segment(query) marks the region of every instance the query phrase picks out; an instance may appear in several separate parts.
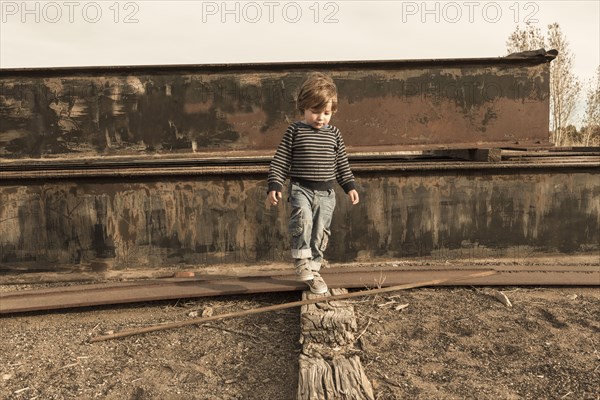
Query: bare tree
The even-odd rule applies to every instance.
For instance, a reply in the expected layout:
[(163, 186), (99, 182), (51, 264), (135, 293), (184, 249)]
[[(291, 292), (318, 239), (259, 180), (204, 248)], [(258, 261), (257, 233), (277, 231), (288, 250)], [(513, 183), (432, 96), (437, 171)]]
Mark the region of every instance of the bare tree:
[(600, 64), (596, 71), (595, 81), (591, 82), (588, 89), (586, 99), (586, 106), (583, 126), (581, 130), (583, 135), (582, 140), (582, 144), (585, 146), (595, 145), (600, 146)]
[(560, 29), (559, 24), (554, 23), (548, 26), (548, 44), (550, 48), (558, 50), (558, 57), (550, 64), (550, 104), (552, 140), (557, 146), (565, 145), (569, 140), (566, 128), (570, 123), (581, 89), (581, 85), (578, 79), (572, 72), (573, 66), (573, 56), (570, 51), (568, 42)]
[(506, 43), (508, 54), (513, 53), (532, 50), (536, 50), (541, 48), (545, 48), (545, 40), (544, 36), (539, 28), (529, 24), (526, 24), (526, 26), (522, 31), (518, 25), (516, 30), (510, 35)]
[(558, 56), (550, 65), (550, 119), (551, 141), (558, 146), (564, 145), (569, 139), (572, 129), (567, 130), (581, 89), (580, 81), (572, 74), (573, 60), (567, 40), (561, 31), (558, 23), (548, 24), (547, 41), (539, 28), (528, 24), (522, 30), (518, 25), (514, 32), (510, 35), (506, 43), (508, 53), (536, 50), (542, 48), (554, 49), (558, 51)]

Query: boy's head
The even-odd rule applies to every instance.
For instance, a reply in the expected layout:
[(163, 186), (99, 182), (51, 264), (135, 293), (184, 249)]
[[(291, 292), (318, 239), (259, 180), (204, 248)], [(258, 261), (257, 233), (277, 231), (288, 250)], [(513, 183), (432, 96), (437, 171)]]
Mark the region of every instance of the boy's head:
[(312, 73), (302, 85), (297, 96), (297, 107), (300, 112), (303, 113), (308, 110), (321, 111), (327, 108), (330, 103), (331, 105), (331, 111), (336, 113), (338, 100), (337, 97), (337, 88), (331, 77), (324, 74), (316, 72), (318, 73)]

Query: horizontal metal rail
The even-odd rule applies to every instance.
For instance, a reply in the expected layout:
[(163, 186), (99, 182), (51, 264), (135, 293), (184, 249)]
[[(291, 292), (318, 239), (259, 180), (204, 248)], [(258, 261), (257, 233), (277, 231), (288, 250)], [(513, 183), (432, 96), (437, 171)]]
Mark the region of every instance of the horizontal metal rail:
[[(125, 178), (212, 175), (247, 175), (267, 173), (271, 157), (254, 157), (162, 159), (137, 161), (128, 159), (115, 160), (65, 161), (23, 163), (23, 162), (0, 163), (0, 180), (63, 179), (109, 178), (120, 177)], [(509, 160), (496, 162), (481, 162), (458, 160), (452, 160), (424, 155), (390, 155), (376, 156), (358, 155), (349, 157), (353, 170), (357, 172), (382, 171), (408, 171), (489, 170), (578, 168), (596, 168), (600, 166), (600, 154), (572, 155), (560, 155), (540, 157), (533, 157), (528, 154), (526, 157), (510, 156)]]
[(503, 65), (540, 64), (549, 62), (557, 56), (551, 52), (510, 57), (447, 58), (443, 59), (372, 60), (324, 61), (296, 62), (244, 63), (216, 64), (182, 64), (160, 65), (87, 66), (71, 67), (36, 68), (8, 68), (0, 69), (0, 77), (36, 76), (75, 75), (98, 75), (110, 73), (119, 73), (130, 74), (136, 72), (144, 73), (179, 72), (183, 71), (224, 72), (257, 71), (278, 71), (291, 68), (300, 68), (310, 70), (330, 68), (366, 69), (383, 69), (405, 67), (415, 67), (465, 65), (496, 64)]
[[(272, 276), (227, 277), (222, 275), (212, 277), (208, 275), (191, 278), (170, 278), (122, 283), (112, 283), (58, 287), (47, 289), (0, 293), (0, 314), (94, 306), (186, 298), (256, 293), (306, 290), (306, 284), (295, 280), (293, 275), (285, 274)], [(492, 266), (483, 268), (479, 266), (468, 266), (449, 268), (423, 269), (390, 267), (382, 268), (335, 268), (323, 270), (322, 274), (330, 288), (363, 288), (384, 287), (433, 279), (447, 279), (449, 285), (456, 285), (452, 280), (468, 273), (477, 273), (492, 270), (497, 274), (461, 281), (459, 285), (498, 285), (502, 286), (523, 285), (555, 285), (600, 286), (600, 265), (591, 266)]]

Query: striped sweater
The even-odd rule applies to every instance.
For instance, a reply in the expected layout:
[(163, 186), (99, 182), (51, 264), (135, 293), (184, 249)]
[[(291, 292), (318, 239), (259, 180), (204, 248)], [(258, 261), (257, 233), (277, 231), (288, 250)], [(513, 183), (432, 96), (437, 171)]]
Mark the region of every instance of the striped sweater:
[(268, 176), (268, 191), (282, 191), (283, 185), (287, 177), (311, 189), (322, 190), (333, 189), (336, 180), (346, 193), (355, 188), (355, 181), (349, 164), (343, 139), (339, 129), (331, 125), (327, 125), (319, 130), (301, 122), (295, 122), (290, 125), (286, 131), (271, 163)]

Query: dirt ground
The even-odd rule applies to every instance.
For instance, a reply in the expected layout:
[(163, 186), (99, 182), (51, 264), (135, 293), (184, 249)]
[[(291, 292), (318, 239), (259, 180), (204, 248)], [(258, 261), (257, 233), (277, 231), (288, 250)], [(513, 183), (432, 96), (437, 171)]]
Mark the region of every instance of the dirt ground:
[[(300, 292), (180, 300), (9, 316), (1, 318), (0, 363), (0, 399), (294, 399), (297, 386), (300, 325), (299, 309), (291, 309), (104, 342), (88, 343), (89, 338), (114, 331), (188, 319), (207, 313), (217, 314), (299, 300)], [(500, 288), (478, 287), (452, 287), (448, 288), (423, 288), (354, 300), (358, 325), (356, 345), (377, 399), (600, 399), (600, 290), (596, 287), (514, 287)], [(496, 289), (504, 291), (514, 306), (509, 308), (492, 296)], [(4, 285), (0, 290), (10, 291), (34, 286)]]

